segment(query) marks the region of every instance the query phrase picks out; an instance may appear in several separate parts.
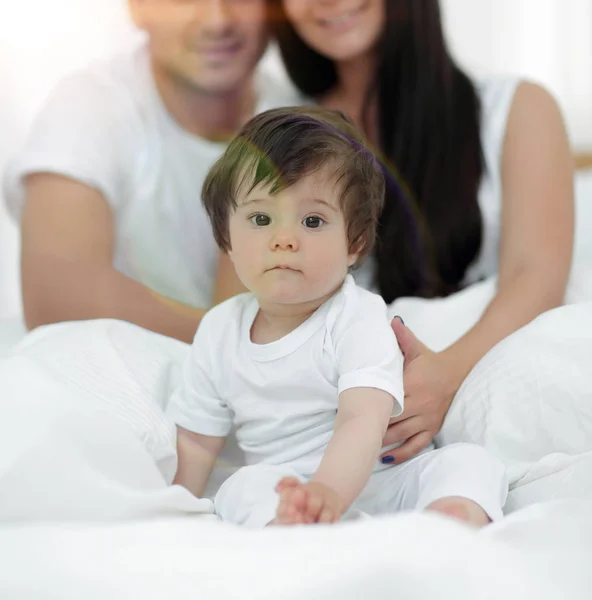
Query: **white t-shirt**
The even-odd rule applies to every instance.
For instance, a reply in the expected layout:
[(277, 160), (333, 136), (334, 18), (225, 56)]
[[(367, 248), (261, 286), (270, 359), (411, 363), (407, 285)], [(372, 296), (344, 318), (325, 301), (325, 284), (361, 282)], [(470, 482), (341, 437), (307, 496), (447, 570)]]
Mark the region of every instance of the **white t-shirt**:
[[(252, 294), (244, 294), (230, 299), (208, 312), (199, 327), (189, 357), (184, 365), (182, 383), (169, 402), (167, 412), (174, 422), (186, 429), (203, 435), (226, 437), (234, 424), (239, 447), (245, 452), (247, 464), (263, 463), (289, 465), (303, 475), (312, 475), (316, 470), (333, 432), (339, 393), (358, 386), (382, 389), (395, 397), (393, 416), (400, 414), (403, 408), (403, 359), (387, 317), (386, 306), (382, 298), (355, 285), (352, 277), (348, 276), (341, 289), (298, 328), (276, 342), (260, 345), (251, 342), (250, 330), (260, 307)], [(385, 467), (377, 463), (377, 469)]]
[[(515, 77), (489, 76), (474, 77), (473, 79), (481, 104), (481, 141), (484, 158), (484, 170), (478, 194), (478, 201), (481, 212), (483, 225), (481, 246), (477, 257), (467, 270), (464, 281), (466, 285), (497, 274), (498, 270), (498, 256), (501, 231), (502, 198), (503, 194), (501, 170), (502, 153), (510, 110), (520, 79)], [(375, 290), (374, 277), (376, 266), (374, 258), (370, 257), (354, 274), (357, 283), (363, 287)]]
[[(201, 202), (201, 187), (207, 171), (224, 150), (224, 144), (210, 142), (187, 133), (173, 119), (164, 106), (154, 83), (147, 46), (143, 43), (129, 52), (95, 64), (66, 78), (57, 86), (34, 123), (22, 150), (7, 166), (4, 181), (4, 193), (9, 211), (19, 220), (25, 197), (23, 177), (34, 172), (50, 172), (66, 176), (97, 189), (105, 197), (113, 212), (115, 225), (114, 265), (119, 271), (164, 295), (194, 306), (210, 306), (218, 254), (208, 219)], [(298, 104), (296, 93), (266, 71), (259, 69), (256, 81), (259, 97), (257, 112), (278, 106)]]

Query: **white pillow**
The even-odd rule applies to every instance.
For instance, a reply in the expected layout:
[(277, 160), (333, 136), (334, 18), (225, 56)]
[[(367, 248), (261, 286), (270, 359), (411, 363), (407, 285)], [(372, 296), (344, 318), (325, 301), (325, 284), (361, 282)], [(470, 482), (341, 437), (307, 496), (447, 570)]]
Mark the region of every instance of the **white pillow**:
[[(544, 314), (494, 347), (474, 368), (458, 391), (441, 431), (436, 439), (438, 446), (460, 441), (481, 444), (506, 463), (512, 486), (518, 486), (536, 471), (539, 478), (579, 460), (592, 451), (592, 303), (583, 303), (559, 308)], [(588, 481), (582, 482), (589, 490), (592, 478), (591, 468)]]
[[(4, 369), (18, 368), (20, 385), (19, 396), (24, 398), (40, 392), (32, 380), (42, 377), (70, 395), (75, 394), (82, 406), (108, 413), (109, 418), (116, 417), (143, 445), (153, 459), (164, 480), (170, 484), (175, 474), (177, 465), (175, 425), (165, 416), (166, 405), (180, 378), (182, 364), (190, 347), (186, 344), (123, 321), (105, 319), (54, 324), (37, 329), (27, 335), (0, 364), (0, 394), (6, 386)], [(210, 478), (204, 495), (211, 498), (224, 480), (244, 464), (244, 455), (237, 445), (235, 436), (231, 433)], [(48, 392), (47, 402), (55, 401)]]
[[(96, 320), (90, 321), (61, 323), (42, 327), (28, 334), (4, 361), (2, 367), (10, 369), (10, 361), (14, 361), (33, 379), (39, 374), (61, 386), (65, 394), (76, 394), (81, 404), (87, 404), (89, 408), (105, 410), (114, 415), (130, 428), (153, 457), (166, 480), (170, 483), (176, 469), (176, 437), (174, 425), (166, 419), (163, 410), (180, 376), (180, 368), (188, 349), (188, 345), (125, 322), (113, 320)], [(21, 393), (26, 397), (29, 382), (23, 377)]]

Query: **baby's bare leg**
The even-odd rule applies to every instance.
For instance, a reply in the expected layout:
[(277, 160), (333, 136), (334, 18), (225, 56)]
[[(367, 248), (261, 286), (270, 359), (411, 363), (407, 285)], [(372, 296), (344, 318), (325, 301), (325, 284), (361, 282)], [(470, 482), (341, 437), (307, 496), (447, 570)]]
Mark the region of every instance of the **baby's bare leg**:
[(460, 497), (446, 497), (437, 500), (428, 505), (426, 509), (450, 516), (458, 519), (476, 527), (481, 527), (490, 523), (491, 520), (485, 511), (475, 502), (466, 498)]
[(421, 471), (424, 484), (422, 504), (426, 510), (434, 511), (460, 520), (476, 527), (481, 527), (502, 516), (501, 510), (506, 498), (508, 486), (504, 465), (496, 458), (481, 447), (471, 444), (453, 444), (427, 454)]

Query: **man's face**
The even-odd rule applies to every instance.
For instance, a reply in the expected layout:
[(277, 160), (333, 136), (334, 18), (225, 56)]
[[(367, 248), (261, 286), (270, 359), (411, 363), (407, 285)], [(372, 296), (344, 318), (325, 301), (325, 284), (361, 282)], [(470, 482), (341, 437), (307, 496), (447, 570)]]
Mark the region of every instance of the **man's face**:
[(265, 0), (129, 0), (131, 13), (135, 23), (148, 34), (151, 53), (156, 66), (178, 82), (205, 93), (216, 95), (232, 92), (248, 80), (264, 50), (267, 40), (265, 12)]

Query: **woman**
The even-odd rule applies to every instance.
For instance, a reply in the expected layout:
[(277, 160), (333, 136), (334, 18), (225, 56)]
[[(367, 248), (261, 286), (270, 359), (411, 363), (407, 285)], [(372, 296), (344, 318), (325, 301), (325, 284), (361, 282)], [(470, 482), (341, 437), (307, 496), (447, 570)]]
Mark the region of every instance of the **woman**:
[(379, 222), (379, 241), (376, 252), (359, 277), (365, 284), (376, 287), (388, 303), (402, 296), (436, 297), (448, 294), (483, 277), (498, 274), (497, 293), (477, 325), (444, 352), (434, 353), (425, 348), (401, 322), (392, 325), (406, 358), (406, 405), (404, 417), (392, 424), (384, 443), (407, 442), (386, 455), (401, 463), (421, 451), (439, 431), (455, 393), (474, 365), (498, 342), (543, 312), (562, 303), (570, 267), (573, 238), (573, 173), (569, 145), (560, 111), (551, 96), (537, 85), (510, 79), (472, 79), (455, 64), (445, 44), (438, 0), (269, 0), (280, 50), (291, 78), (303, 94), (326, 106), (347, 112), (365, 132), (368, 139), (381, 152), (389, 177), (386, 205)]

